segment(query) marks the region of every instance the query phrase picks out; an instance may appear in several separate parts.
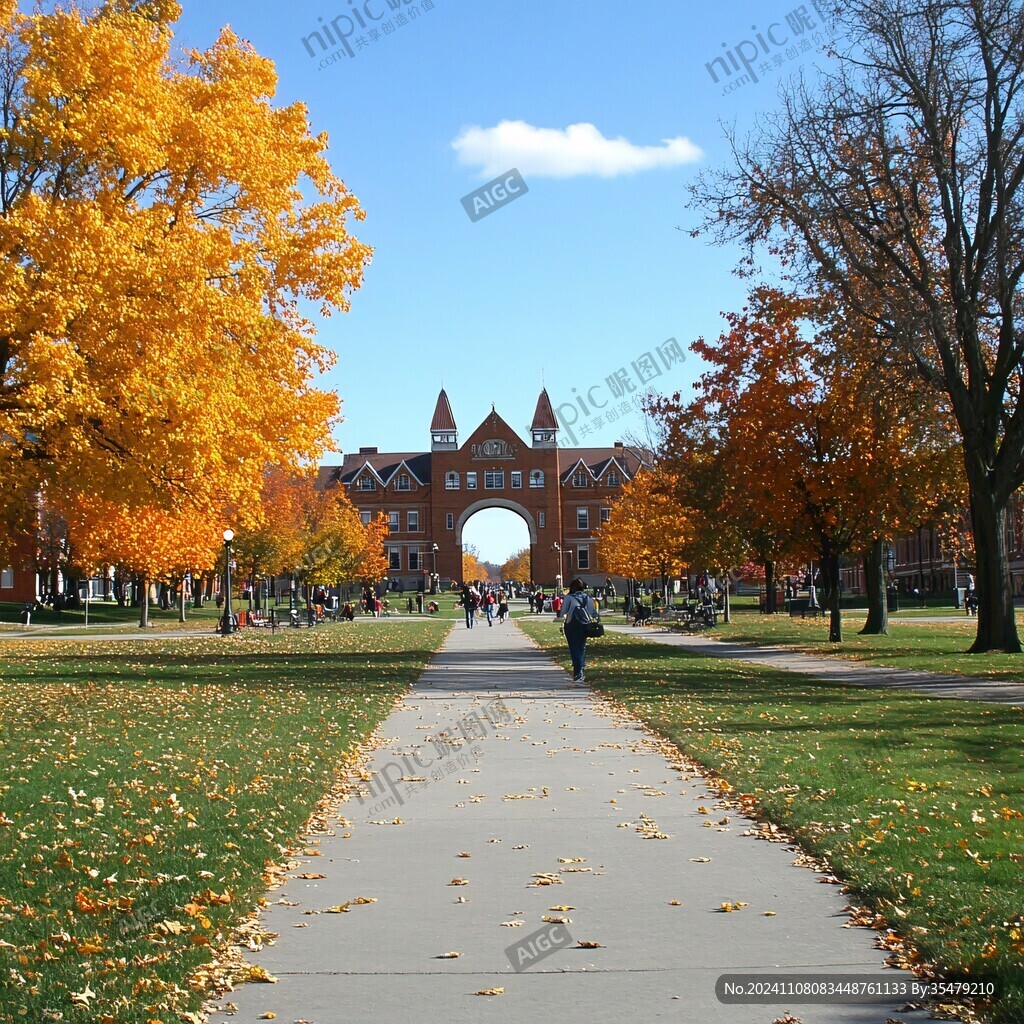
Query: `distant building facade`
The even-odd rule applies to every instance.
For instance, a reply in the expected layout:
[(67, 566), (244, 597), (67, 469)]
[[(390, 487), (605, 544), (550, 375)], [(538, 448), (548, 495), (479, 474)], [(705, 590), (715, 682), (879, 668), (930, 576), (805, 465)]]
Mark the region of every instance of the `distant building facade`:
[(640, 452), (619, 442), (608, 448), (559, 448), (559, 426), (546, 390), (540, 393), (527, 444), (494, 409), (462, 444), (447, 393), (441, 389), (430, 428), (430, 451), (387, 453), (368, 447), (345, 456), (342, 465), (320, 467), (321, 488), (343, 487), (366, 523), (382, 511), (389, 516), (390, 532), (386, 545), (390, 577), (415, 590), (435, 572), (440, 578), (461, 581), (463, 530), (468, 520), (482, 509), (501, 508), (517, 513), (529, 531), (532, 581), (551, 587), (560, 575), (564, 584), (578, 574), (591, 586), (604, 583), (595, 531), (608, 519), (625, 483), (643, 466)]

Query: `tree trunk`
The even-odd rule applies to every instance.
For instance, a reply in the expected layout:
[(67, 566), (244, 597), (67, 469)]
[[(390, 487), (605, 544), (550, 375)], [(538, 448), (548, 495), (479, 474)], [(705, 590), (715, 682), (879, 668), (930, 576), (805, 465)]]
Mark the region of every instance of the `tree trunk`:
[(843, 639), (842, 634), (842, 625), (840, 605), (840, 593), (839, 558), (830, 545), (827, 540), (823, 546), (821, 564), (823, 606), (828, 609), (830, 618), (829, 627), (829, 641), (833, 643), (841, 643)]
[(148, 628), (149, 624), (149, 582), (147, 578), (143, 577), (139, 579), (139, 585), (138, 590), (139, 594), (140, 620), (139, 624), (140, 628)]
[(184, 623), (187, 621), (186, 616), (186, 595), (185, 580), (183, 576), (179, 582), (180, 590), (179, 603), (179, 622)]
[(771, 560), (766, 560), (763, 564), (765, 573), (766, 601), (765, 609), (767, 614), (773, 615), (778, 612), (777, 602), (776, 563)]
[(999, 504), (985, 480), (971, 479), (971, 518), (976, 557), (976, 590), (978, 599), (976, 639), (969, 649), (969, 653), (981, 653), (993, 650), (1020, 653), (1021, 646), (1017, 631), (1010, 576), (1005, 526), (1007, 509), (1005, 503)]
[(887, 635), (888, 629), (886, 583), (883, 563), (885, 544), (882, 538), (875, 538), (865, 552), (863, 558), (868, 604), (868, 612), (866, 622), (859, 634), (863, 635)]

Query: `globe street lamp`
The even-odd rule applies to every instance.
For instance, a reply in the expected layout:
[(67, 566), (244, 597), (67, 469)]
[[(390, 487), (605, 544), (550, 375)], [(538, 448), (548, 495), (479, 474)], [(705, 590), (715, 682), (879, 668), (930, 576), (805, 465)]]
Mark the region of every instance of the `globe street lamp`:
[(556, 579), (556, 590), (561, 590), (563, 578), (562, 569), (562, 556), (563, 552), (560, 543), (556, 542), (552, 545), (552, 549), (557, 551), (558, 555), (558, 573)]
[(431, 585), (431, 594), (435, 596), (438, 592), (438, 588), (439, 578), (437, 572), (437, 556), (439, 549), (438, 545), (436, 542), (432, 544), (433, 566), (433, 571)]
[(234, 537), (233, 531), (229, 528), (224, 530), (223, 537), (225, 549), (225, 592), (224, 613), (222, 623), (222, 636), (229, 636), (233, 629), (233, 620), (231, 608), (231, 542)]

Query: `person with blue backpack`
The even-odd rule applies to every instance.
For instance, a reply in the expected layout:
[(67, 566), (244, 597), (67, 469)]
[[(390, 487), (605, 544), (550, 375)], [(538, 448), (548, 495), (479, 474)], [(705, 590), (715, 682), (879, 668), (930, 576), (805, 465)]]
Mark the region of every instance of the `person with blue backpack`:
[(564, 632), (568, 645), (573, 668), (573, 682), (583, 682), (586, 659), (586, 646), (588, 638), (603, 634), (603, 627), (600, 623), (598, 610), (593, 598), (587, 594), (584, 581), (577, 577), (570, 582), (569, 591), (562, 606), (562, 615), (564, 622)]

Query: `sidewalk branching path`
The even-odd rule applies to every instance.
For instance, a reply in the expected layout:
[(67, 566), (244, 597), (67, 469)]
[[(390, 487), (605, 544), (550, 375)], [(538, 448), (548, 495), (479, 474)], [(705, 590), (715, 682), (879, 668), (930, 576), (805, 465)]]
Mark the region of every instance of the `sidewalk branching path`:
[[(693, 757), (722, 774), (769, 821), (796, 835), (805, 848), (826, 858), (862, 902), (883, 915), (895, 932), (913, 942), (923, 963), (935, 965), (948, 977), (992, 980), (999, 995), (992, 1019), (1015, 1022), (1024, 1018), (1024, 928), (1019, 884), (1024, 863), (1024, 709), (833, 685), (791, 673), (698, 654), (609, 633), (592, 652), (594, 687), (624, 704)], [(522, 627), (564, 662), (564, 645), (554, 626), (530, 622)]]

